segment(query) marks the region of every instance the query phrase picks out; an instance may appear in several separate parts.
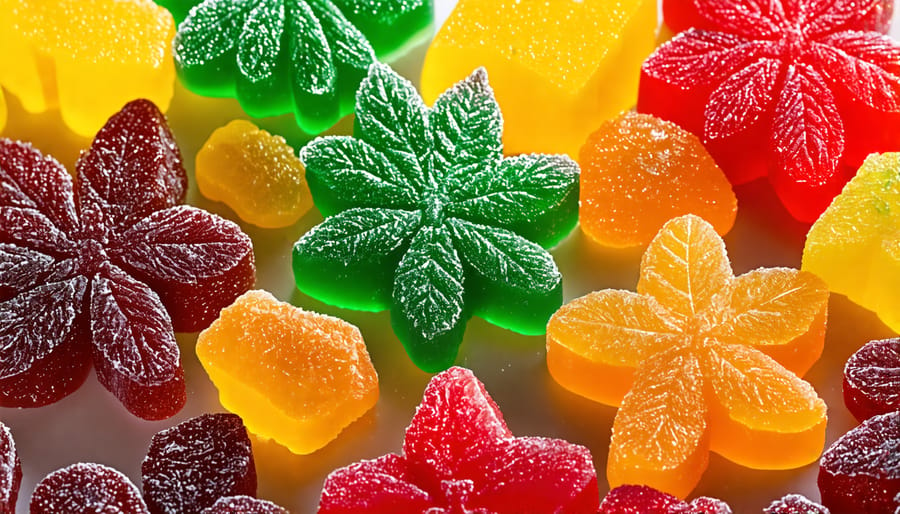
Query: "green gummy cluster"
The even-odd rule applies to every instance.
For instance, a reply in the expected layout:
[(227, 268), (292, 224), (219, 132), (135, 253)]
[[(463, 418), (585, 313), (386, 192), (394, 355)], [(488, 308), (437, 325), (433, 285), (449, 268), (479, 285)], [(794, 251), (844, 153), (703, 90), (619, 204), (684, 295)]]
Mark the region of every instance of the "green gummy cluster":
[(432, 0), (203, 0), (186, 11), (186, 0), (158, 0), (177, 16), (182, 15), (173, 44), (176, 67), (180, 78), (187, 88), (198, 94), (216, 97), (236, 97), (246, 112), (254, 117), (267, 117), (293, 112), (300, 128), (307, 133), (316, 134), (330, 127), (342, 117), (353, 111), (354, 93), (375, 59), (395, 53), (431, 25), (433, 14)]
[(355, 137), (339, 136), (319, 138), (300, 150), (314, 201), (326, 219), (303, 236), (294, 246), (293, 264), (296, 283), (302, 291), (325, 302), (347, 308), (376, 311), (390, 309), (393, 328), (413, 361), (423, 370), (434, 372), (453, 365), (468, 319), (475, 314), (495, 324), (524, 334), (543, 334), (549, 318), (562, 304), (562, 282), (557, 266), (546, 249), (566, 236), (577, 222), (579, 168), (575, 162), (563, 155), (526, 155), (504, 158), (502, 154), (502, 116), (482, 68), (440, 96), (429, 110), (411, 84), (385, 65), (373, 64), (357, 92)]

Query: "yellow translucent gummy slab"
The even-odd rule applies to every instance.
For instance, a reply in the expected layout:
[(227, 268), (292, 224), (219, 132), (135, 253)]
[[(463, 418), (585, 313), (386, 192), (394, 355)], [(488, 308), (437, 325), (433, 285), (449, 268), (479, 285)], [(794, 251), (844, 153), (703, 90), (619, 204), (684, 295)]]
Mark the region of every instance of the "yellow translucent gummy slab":
[(657, 19), (656, 1), (649, 0), (460, 0), (430, 46), (423, 67), (421, 86), (424, 99), (430, 104), (445, 90), (480, 66), (486, 67), (504, 117), (504, 148), (506, 153), (566, 153), (576, 159), (580, 147), (601, 122), (635, 105), (641, 63), (654, 48)]
[(0, 0), (0, 85), (19, 98), (25, 109), (31, 112), (40, 112), (58, 107), (67, 126), (79, 135), (92, 136), (109, 117), (129, 101), (138, 98), (148, 98), (163, 110), (167, 109), (173, 93), (174, 66), (171, 54), (171, 43), (176, 28), (169, 11), (148, 0)]

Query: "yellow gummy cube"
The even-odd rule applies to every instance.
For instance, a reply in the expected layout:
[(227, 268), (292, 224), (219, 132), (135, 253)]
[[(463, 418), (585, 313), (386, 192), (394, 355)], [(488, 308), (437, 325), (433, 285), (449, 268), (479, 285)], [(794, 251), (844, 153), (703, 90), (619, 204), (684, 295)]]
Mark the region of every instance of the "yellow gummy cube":
[(809, 230), (803, 254), (802, 268), (818, 275), (825, 280), (831, 290), (843, 294), (856, 303), (875, 312), (893, 331), (900, 332), (900, 153), (871, 154), (854, 177)]
[(577, 159), (579, 148), (600, 123), (633, 106), (636, 101), (641, 63), (654, 47), (657, 22), (656, 0), (460, 0), (428, 49), (421, 78), (421, 89), (426, 102), (433, 103), (439, 94), (480, 66), (485, 66), (504, 117), (504, 147), (506, 153), (566, 153)]

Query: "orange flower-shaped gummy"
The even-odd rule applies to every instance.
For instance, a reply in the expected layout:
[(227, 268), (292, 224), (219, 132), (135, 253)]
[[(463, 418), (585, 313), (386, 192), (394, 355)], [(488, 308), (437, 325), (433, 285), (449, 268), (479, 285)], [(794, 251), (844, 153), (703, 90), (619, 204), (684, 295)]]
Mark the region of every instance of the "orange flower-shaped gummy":
[(787, 268), (757, 269), (735, 278), (722, 241), (709, 223), (692, 214), (668, 221), (650, 244), (642, 260), (637, 293), (617, 290), (597, 291), (564, 305), (550, 320), (547, 332), (547, 356), (550, 373), (565, 388), (599, 402), (620, 407), (614, 422), (607, 472), (611, 487), (630, 483), (645, 484), (683, 498), (695, 487), (707, 465), (710, 449), (743, 466), (765, 469), (793, 468), (815, 461), (823, 449), (827, 408), (810, 385), (799, 378), (822, 353), (827, 311), (828, 289), (814, 274)]

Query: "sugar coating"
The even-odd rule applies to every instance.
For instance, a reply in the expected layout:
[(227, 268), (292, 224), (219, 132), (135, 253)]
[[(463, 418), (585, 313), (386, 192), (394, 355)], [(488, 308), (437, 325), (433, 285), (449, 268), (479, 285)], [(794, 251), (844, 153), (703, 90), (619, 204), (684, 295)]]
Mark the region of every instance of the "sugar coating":
[(18, 496), (22, 475), (21, 464), (16, 449), (14, 440), (10, 431), (6, 425), (0, 422), (0, 513), (5, 514), (11, 514), (15, 511), (15, 507)]
[(773, 501), (769, 506), (764, 509), (764, 514), (830, 514), (829, 509), (808, 499), (800, 494), (788, 494), (780, 499)]
[(621, 485), (614, 488), (606, 495), (601, 503), (597, 514), (682, 514), (686, 513), (697, 514), (732, 514), (731, 508), (723, 501), (707, 497), (699, 497), (689, 503), (671, 495), (643, 485)]
[(288, 514), (287, 510), (271, 502), (244, 495), (220, 497), (215, 503), (203, 510), (200, 514)]
[(858, 420), (862, 421), (876, 415), (900, 410), (900, 337), (891, 339), (870, 341), (858, 350), (848, 359), (843, 371), (843, 392), (846, 405)]
[(100, 512), (112, 514), (148, 514), (149, 512), (136, 486), (122, 473), (105, 465), (90, 463), (77, 463), (51, 473), (39, 482), (32, 495), (30, 505), (30, 514), (56, 514), (64, 512)]

